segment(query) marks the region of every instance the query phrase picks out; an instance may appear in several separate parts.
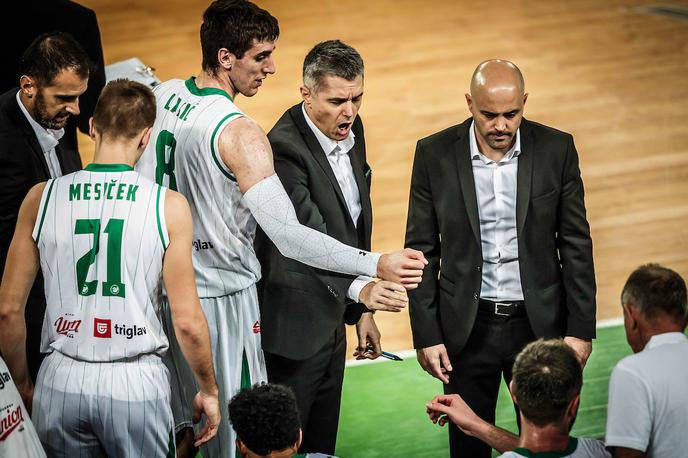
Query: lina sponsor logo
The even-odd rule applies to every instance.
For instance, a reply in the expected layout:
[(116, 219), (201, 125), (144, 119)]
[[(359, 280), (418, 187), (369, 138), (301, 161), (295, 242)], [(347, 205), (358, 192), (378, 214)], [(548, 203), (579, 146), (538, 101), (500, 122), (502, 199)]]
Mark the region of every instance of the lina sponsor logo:
[(70, 320), (60, 315), (54, 324), (56, 333), (70, 337), (72, 337), (72, 333), (77, 333), (81, 324), (81, 320)]
[(24, 422), (23, 413), (20, 405), (17, 405), (15, 410), (8, 408), (4, 416), (0, 420), (0, 442), (5, 441), (14, 430), (20, 425)]
[(94, 318), (94, 336), (100, 338), (111, 338), (113, 327), (114, 329), (114, 334), (118, 336), (122, 336), (129, 340), (133, 339), (135, 337), (145, 335), (147, 334), (147, 329), (143, 326), (139, 326), (135, 325), (129, 326), (125, 324), (116, 324), (113, 326), (110, 319), (106, 319)]
[(0, 372), (0, 390), (3, 390), (8, 383), (10, 382), (11, 378), (9, 372)]

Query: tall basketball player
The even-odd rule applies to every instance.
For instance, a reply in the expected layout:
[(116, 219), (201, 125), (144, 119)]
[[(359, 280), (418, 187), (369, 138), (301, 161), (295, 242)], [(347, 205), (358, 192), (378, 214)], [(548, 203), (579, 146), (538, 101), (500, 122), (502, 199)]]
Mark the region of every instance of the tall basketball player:
[[(184, 197), (141, 176), (132, 168), (146, 147), (155, 116), (155, 99), (150, 89), (138, 83), (119, 79), (107, 85), (99, 98), (90, 129), (96, 143), (94, 162), (84, 170), (34, 186), (23, 203), (0, 290), (0, 347), (25, 402), (30, 405), (33, 397), (33, 416), (40, 440), (50, 457), (99, 456), (167, 456), (174, 451), (169, 372), (160, 359), (169, 346), (160, 317), (163, 281), (177, 338), (200, 388), (193, 401), (197, 416), (204, 410), (208, 419), (196, 439), (199, 445), (215, 436), (220, 418), (215, 378), (211, 360), (208, 329), (196, 292), (191, 257), (192, 228), (190, 212)], [(28, 376), (24, 346), (24, 305), (39, 264), (44, 273), (47, 304), (41, 347), (48, 354), (39, 371), (35, 391)]]

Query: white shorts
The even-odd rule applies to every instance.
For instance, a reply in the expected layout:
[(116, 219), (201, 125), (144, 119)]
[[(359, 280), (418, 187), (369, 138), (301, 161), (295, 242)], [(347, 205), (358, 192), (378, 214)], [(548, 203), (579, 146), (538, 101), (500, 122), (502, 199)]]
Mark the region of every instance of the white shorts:
[(0, 359), (0, 457), (46, 458), (46, 456), (30, 418), (9, 371), (1, 356)]
[(97, 457), (103, 455), (121, 457), (161, 457), (176, 454), (173, 430), (173, 421), (170, 405), (169, 372), (158, 355), (144, 355), (132, 360), (100, 363), (78, 361), (54, 351), (44, 360), (38, 373), (34, 395), (32, 416), (40, 439), (49, 457)]
[[(201, 447), (201, 454), (206, 458), (235, 457), (235, 433), (230, 424), (228, 406), (229, 400), (242, 388), (267, 382), (267, 375), (263, 353), (261, 348), (259, 310), (255, 284), (250, 287), (230, 295), (214, 298), (201, 298), (200, 302), (208, 322), (213, 360), (219, 392), (219, 400), (222, 413), (222, 419), (217, 436), (207, 444)], [(164, 360), (171, 373), (172, 405), (176, 430), (191, 426), (193, 413), (192, 402), (198, 388), (191, 370), (185, 360), (175, 336), (168, 307), (165, 305), (164, 316), (170, 346)], [(195, 429), (201, 428), (201, 423)]]

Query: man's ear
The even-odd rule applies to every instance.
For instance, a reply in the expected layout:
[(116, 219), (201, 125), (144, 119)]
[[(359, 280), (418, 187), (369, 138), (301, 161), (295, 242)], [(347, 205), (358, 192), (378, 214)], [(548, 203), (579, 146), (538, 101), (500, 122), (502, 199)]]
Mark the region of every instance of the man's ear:
[(19, 85), (20, 89), (25, 97), (32, 98), (35, 94), (37, 90), (37, 86), (35, 80), (31, 77), (26, 75), (22, 75), (19, 80)]
[(515, 393), (514, 395), (513, 386), (514, 383), (512, 379), (509, 384), (509, 391), (513, 402), (517, 405), (518, 405), (517, 399)]
[(627, 321), (628, 329), (633, 330), (637, 329), (638, 325), (638, 319), (639, 311), (634, 305), (630, 303), (623, 304), (622, 306), (624, 310), (625, 320)]
[(95, 141), (95, 130), (93, 122), (93, 117), (90, 117), (89, 120), (89, 135), (91, 139)]
[(304, 86), (300, 86), (300, 92), (303, 100), (308, 107), (310, 107), (312, 99), (312, 95), (311, 91), (308, 87)]
[(298, 450), (301, 445), (303, 436), (303, 432), (301, 428), (299, 428), (299, 433), (298, 438), (296, 444), (296, 449)]
[(469, 93), (465, 93), (465, 99), (467, 103), (468, 108), (472, 113), (472, 98), (470, 94)]
[(152, 127), (149, 127), (145, 128), (139, 144), (139, 148), (144, 148), (148, 145), (152, 131)]
[(577, 413), (580, 403), (580, 393), (579, 393), (570, 401), (568, 406), (567, 409), (567, 415), (569, 415), (572, 419), (576, 417)]
[(236, 447), (242, 457), (245, 457), (248, 453), (248, 449), (244, 443), (239, 439), (236, 439), (235, 442)]
[(218, 61), (221, 66), (228, 71), (231, 70), (236, 60), (236, 56), (232, 53), (226, 48), (220, 48), (217, 55)]
[(524, 95), (523, 102), (524, 107), (525, 105), (528, 97), (528, 93), (525, 93)]

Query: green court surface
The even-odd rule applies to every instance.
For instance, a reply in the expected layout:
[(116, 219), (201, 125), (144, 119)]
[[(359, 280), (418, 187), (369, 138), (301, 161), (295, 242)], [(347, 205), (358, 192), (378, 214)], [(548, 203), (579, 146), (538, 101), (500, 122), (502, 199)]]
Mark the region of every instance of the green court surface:
[[(446, 430), (430, 423), (425, 413), (425, 405), (433, 396), (442, 392), (441, 383), (424, 372), (412, 356), (401, 362), (389, 361), (346, 368), (336, 454), (341, 458), (393, 458), (414, 457), (433, 458), (448, 457), (448, 442)], [(583, 437), (602, 437), (605, 429), (608, 381), (612, 368), (619, 359), (631, 353), (630, 347), (626, 344), (623, 326), (599, 328), (593, 351), (584, 372), (584, 384), (579, 412), (572, 434)], [(506, 387), (503, 382), (496, 414), (497, 425), (516, 432), (515, 414)]]

